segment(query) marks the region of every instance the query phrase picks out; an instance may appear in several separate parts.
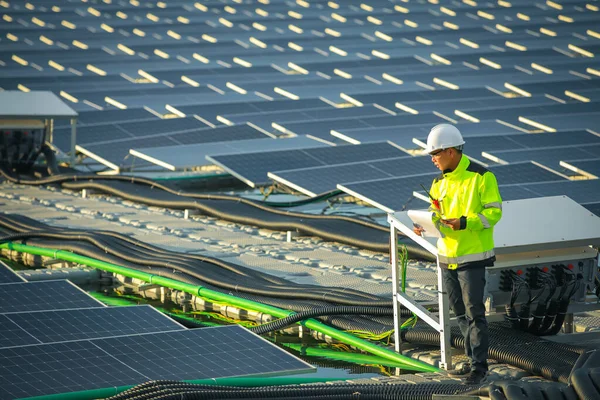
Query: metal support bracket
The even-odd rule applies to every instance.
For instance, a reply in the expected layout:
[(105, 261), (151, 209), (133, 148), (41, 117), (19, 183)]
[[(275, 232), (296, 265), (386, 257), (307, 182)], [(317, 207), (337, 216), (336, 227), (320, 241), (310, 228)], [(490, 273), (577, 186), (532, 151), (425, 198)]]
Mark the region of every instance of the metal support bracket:
[[(440, 333), (440, 338), (441, 360), (438, 366), (442, 369), (448, 370), (452, 368), (452, 357), (450, 339), (451, 338), (448, 297), (446, 291), (436, 247), (422, 237), (415, 235), (413, 231), (403, 223), (393, 214), (388, 214), (388, 220), (390, 227), (390, 261), (392, 269), (392, 278), (394, 317), (394, 328), (395, 350), (400, 353), (402, 344), (400, 330), (402, 324), (400, 312), (400, 306), (402, 305), (409, 309), (418, 317)], [(412, 239), (435, 256), (437, 261), (438, 291), (438, 301), (439, 311), (437, 315), (429, 311), (422, 306), (411, 299), (400, 290), (400, 273), (398, 261), (398, 231), (400, 231)]]

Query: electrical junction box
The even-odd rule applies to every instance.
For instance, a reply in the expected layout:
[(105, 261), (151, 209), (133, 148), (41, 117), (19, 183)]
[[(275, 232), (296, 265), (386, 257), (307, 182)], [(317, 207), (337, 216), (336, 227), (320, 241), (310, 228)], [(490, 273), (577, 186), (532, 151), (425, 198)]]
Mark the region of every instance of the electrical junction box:
[[(564, 284), (571, 284), (569, 279), (573, 276), (581, 275), (580, 289), (573, 295), (572, 302), (584, 302), (586, 295), (586, 286), (592, 286), (598, 269), (598, 246), (600, 246), (600, 218), (567, 196), (547, 197), (502, 202), (503, 216), (494, 229), (496, 264), (488, 269), (486, 290), (488, 298), (487, 303), (488, 311), (492, 312), (510, 302), (512, 283), (510, 276), (513, 273), (528, 281), (535, 294), (541, 291), (540, 276), (545, 273), (553, 274), (558, 284), (557, 294)], [(437, 255), (436, 238), (424, 237), (415, 237), (416, 241), (435, 256)], [(405, 211), (394, 213), (393, 217), (407, 227), (412, 227), (412, 222)], [(519, 304), (527, 301), (527, 293), (523, 290), (514, 304)]]
[[(488, 268), (487, 289), (489, 295), (488, 310), (507, 304), (510, 300), (512, 283), (510, 277), (513, 273), (527, 281), (534, 295), (544, 288), (541, 277), (545, 274), (552, 274), (558, 286), (557, 295), (563, 285), (573, 285), (573, 279), (579, 278), (581, 283), (579, 288), (572, 298), (573, 302), (583, 302), (586, 298), (586, 288), (594, 285), (594, 277), (598, 270), (598, 246), (600, 246), (600, 218), (565, 195), (503, 202), (503, 215), (494, 232), (495, 249), (497, 261), (493, 267)], [(522, 291), (515, 304), (527, 301), (528, 297), (526, 291)]]

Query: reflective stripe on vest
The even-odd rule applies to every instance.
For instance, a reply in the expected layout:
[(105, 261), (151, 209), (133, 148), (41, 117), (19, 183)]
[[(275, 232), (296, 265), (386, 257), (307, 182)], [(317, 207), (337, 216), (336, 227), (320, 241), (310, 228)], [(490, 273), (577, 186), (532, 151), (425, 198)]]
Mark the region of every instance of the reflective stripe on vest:
[(470, 262), (480, 261), (485, 260), (494, 256), (495, 254), (494, 249), (480, 253), (470, 254), (462, 256), (456, 257), (449, 257), (442, 255), (438, 255), (440, 262), (446, 264), (462, 264)]
[(487, 218), (483, 215), (478, 213), (479, 214), (477, 214), (482, 223), (484, 228), (490, 228), (491, 226)]
[(486, 204), (482, 207), (487, 208), (500, 208), (498, 209), (502, 210), (502, 204), (498, 202), (493, 202), (491, 203)]

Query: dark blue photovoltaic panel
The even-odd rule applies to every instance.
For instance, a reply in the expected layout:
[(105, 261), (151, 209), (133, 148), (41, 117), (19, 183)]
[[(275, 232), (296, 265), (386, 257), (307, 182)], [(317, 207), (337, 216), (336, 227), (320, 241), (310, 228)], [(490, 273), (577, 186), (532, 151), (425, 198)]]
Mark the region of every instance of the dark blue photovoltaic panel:
[[(563, 147), (548, 148), (526, 149), (507, 151), (490, 152), (489, 158), (495, 161), (501, 161), (509, 163), (526, 161), (531, 160), (563, 173), (565, 168), (560, 166), (560, 161), (568, 160), (572, 161), (577, 160), (587, 159), (591, 157), (600, 157), (600, 145), (595, 145)], [(591, 169), (596, 165), (590, 165)]]
[(0, 261), (0, 283), (5, 283), (24, 282), (24, 279), (23, 279), (18, 275), (7, 265), (4, 262)]
[(164, 163), (179, 169), (188, 168), (210, 164), (206, 159), (206, 155), (235, 154), (272, 151), (281, 150), (304, 149), (314, 147), (323, 147), (329, 145), (309, 138), (305, 136), (295, 136), (297, 137), (273, 139), (275, 138), (266, 138), (239, 140), (234, 140), (230, 141), (151, 148), (139, 148), (132, 149), (137, 157), (144, 158), (153, 163)]
[[(96, 344), (127, 365), (134, 366), (136, 370), (152, 379), (198, 379), (216, 377), (258, 375), (276, 372), (280, 374), (311, 369), (309, 365), (242, 327), (235, 325), (215, 328), (207, 328), (157, 334), (153, 334), (94, 340)], [(150, 353), (146, 350), (150, 348), (154, 350)]]
[(136, 138), (105, 143), (83, 145), (81, 147), (99, 157), (119, 166), (123, 164), (125, 157), (129, 154), (129, 150), (133, 148), (145, 148), (206, 143), (265, 138), (269, 137), (262, 132), (246, 124), (240, 125), (215, 127), (213, 129), (205, 127), (197, 130), (147, 137)]
[(104, 307), (104, 305), (96, 300), (68, 281), (64, 280), (57, 280), (55, 281), (48, 281), (0, 284), (0, 314), (7, 313), (27, 311), (53, 310), (66, 309)]
[(275, 172), (269, 173), (269, 177), (311, 196), (333, 190), (340, 184), (386, 178), (421, 174), (432, 171), (434, 167), (430, 157), (416, 157), (408, 156), (398, 158), (360, 163), (345, 164)]
[(397, 157), (406, 155), (406, 153), (386, 143), (372, 143), (361, 145), (354, 145), (332, 146), (302, 150), (289, 150), (269, 152), (239, 154), (212, 156), (207, 156), (208, 160), (222, 167), (228, 172), (253, 187), (269, 183), (268, 172), (349, 163)]
[[(422, 192), (421, 184), (427, 188), (431, 186), (432, 179), (440, 173), (427, 176), (400, 178), (391, 178), (374, 181), (337, 185), (340, 189), (388, 212), (402, 210), (412, 195), (413, 191)], [(518, 184), (533, 182), (566, 181), (566, 179), (531, 163), (527, 162), (508, 165), (495, 166), (489, 168), (497, 178), (499, 185)]]
[(338, 185), (339, 189), (387, 212), (401, 211), (408, 208), (411, 208), (413, 204), (419, 204), (419, 200), (414, 199), (413, 192), (422, 190), (421, 184), (428, 189), (433, 179), (440, 173), (431, 173), (418, 176), (402, 177), (371, 181)]
[(109, 307), (89, 309), (44, 311), (45, 312), (25, 312), (4, 314), (8, 320), (22, 329), (24, 335), (38, 340), (34, 343), (47, 343), (97, 338), (179, 330), (186, 329), (150, 306)]
[(511, 136), (508, 138), (525, 147), (532, 148), (567, 146), (594, 144), (600, 144), (600, 136), (596, 135), (584, 130), (573, 130), (571, 131), (562, 131), (549, 133), (547, 132), (535, 134), (528, 134), (515, 136)]
[(543, 115), (525, 116), (535, 122), (536, 122), (557, 130), (593, 129), (600, 125), (600, 113), (588, 113), (586, 114), (575, 114), (553, 115)]
[[(588, 180), (579, 180), (556, 182), (532, 183), (528, 183), (517, 185), (500, 186), (501, 194), (506, 190), (511, 190), (516, 186), (525, 189), (533, 194), (531, 197), (540, 197), (566, 195), (575, 201), (581, 204), (593, 203), (600, 202), (600, 180), (592, 179)], [(519, 197), (511, 199), (518, 199)]]
[(507, 165), (493, 166), (488, 168), (494, 173), (499, 184), (513, 184), (533, 182), (561, 181), (566, 179), (565, 178), (538, 166), (530, 162), (523, 162)]
[(17, 347), (0, 349), (0, 399), (13, 399), (95, 389), (137, 384), (149, 381), (147, 377), (124, 364), (107, 352), (90, 341), (76, 341), (72, 342)]
[(258, 125), (265, 129), (270, 129), (273, 122), (280, 124), (287, 122), (317, 120), (339, 118), (347, 117), (354, 118), (362, 116), (387, 115), (385, 112), (373, 106), (369, 106), (349, 108), (335, 108), (323, 103), (322, 106), (327, 108), (293, 110), (282, 112), (240, 114), (230, 115), (228, 114), (222, 115), (228, 120), (235, 123), (241, 123), (250, 122)]
[(151, 380), (162, 379), (185, 380), (241, 376), (252, 376), (309, 372), (313, 367), (242, 327), (228, 326), (98, 339), (85, 340), (0, 349), (0, 398), (9, 399), (139, 384)]
[[(600, 178), (600, 158), (596, 158), (594, 159), (581, 160), (575, 161), (565, 161), (570, 165), (576, 168), (580, 171), (593, 175)], [(564, 160), (569, 160), (569, 158), (565, 157)], [(596, 156), (600, 156), (600, 154), (596, 154)], [(599, 187), (600, 185), (600, 181), (598, 181)]]
[(416, 147), (412, 140), (416, 136), (421, 136), (426, 129), (422, 131), (419, 129), (414, 129), (411, 127), (392, 126), (390, 127), (364, 128), (356, 129), (346, 129), (334, 130), (330, 132), (333, 137), (336, 137), (353, 144), (379, 142), (384, 141), (388, 141), (404, 148), (410, 149)]

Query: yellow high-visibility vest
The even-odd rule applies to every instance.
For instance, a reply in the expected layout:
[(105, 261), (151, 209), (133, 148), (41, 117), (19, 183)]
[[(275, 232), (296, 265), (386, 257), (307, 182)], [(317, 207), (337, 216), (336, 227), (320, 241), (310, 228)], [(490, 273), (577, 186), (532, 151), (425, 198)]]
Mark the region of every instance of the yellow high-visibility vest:
[[(454, 171), (443, 173), (434, 179), (430, 192), (431, 197), (439, 201), (440, 210), (432, 204), (429, 210), (434, 211), (433, 221), (444, 236), (438, 239), (437, 246), (440, 263), (446, 265), (451, 269), (482, 263), (495, 257), (493, 235), (493, 227), (500, 219), (502, 215), (502, 202), (496, 178), (494, 174), (477, 163), (473, 163), (463, 154), (460, 161)], [(440, 218), (449, 219), (455, 218), (460, 219), (460, 230), (453, 230), (440, 222)]]

